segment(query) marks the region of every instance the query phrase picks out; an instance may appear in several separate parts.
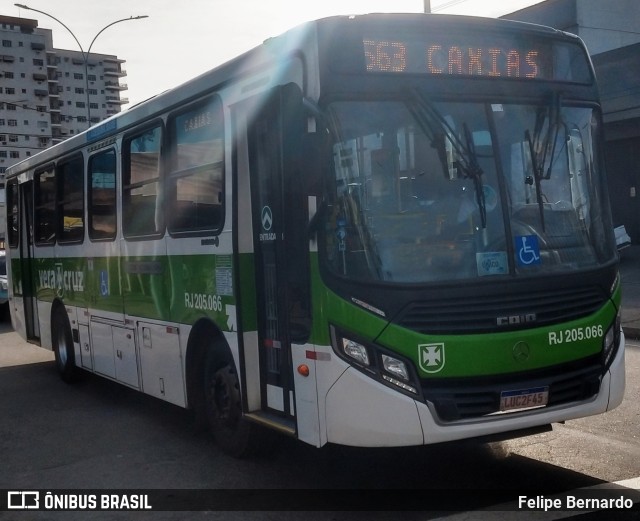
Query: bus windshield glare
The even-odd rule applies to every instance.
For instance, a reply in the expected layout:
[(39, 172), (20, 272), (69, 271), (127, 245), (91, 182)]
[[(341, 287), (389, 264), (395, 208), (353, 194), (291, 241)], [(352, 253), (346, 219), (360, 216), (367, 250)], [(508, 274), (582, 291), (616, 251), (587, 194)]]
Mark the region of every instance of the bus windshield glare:
[(403, 101), (336, 101), (327, 107), (333, 135), (333, 168), (323, 247), (328, 266), (334, 274), (354, 279), (403, 283), (422, 283), (504, 276), (532, 276), (595, 268), (616, 258), (610, 219), (603, 197), (603, 182), (595, 137), (600, 131), (594, 107), (569, 105), (557, 97), (546, 105), (503, 103), (428, 101), (415, 92)]

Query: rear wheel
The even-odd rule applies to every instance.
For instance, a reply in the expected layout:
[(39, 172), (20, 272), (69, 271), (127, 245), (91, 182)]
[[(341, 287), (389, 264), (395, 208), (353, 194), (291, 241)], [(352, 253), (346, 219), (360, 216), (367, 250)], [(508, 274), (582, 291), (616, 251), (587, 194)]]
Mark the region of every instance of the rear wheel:
[(55, 357), (56, 366), (62, 380), (68, 383), (74, 382), (78, 379), (79, 373), (75, 363), (75, 356), (71, 330), (65, 309), (59, 305), (54, 311), (52, 318), (52, 340)]
[(218, 446), (226, 453), (238, 458), (245, 457), (255, 454), (258, 448), (258, 439), (257, 426), (242, 417), (240, 385), (237, 373), (232, 362), (217, 365), (215, 357), (209, 355), (205, 369), (205, 383), (204, 387), (206, 414), (209, 427)]

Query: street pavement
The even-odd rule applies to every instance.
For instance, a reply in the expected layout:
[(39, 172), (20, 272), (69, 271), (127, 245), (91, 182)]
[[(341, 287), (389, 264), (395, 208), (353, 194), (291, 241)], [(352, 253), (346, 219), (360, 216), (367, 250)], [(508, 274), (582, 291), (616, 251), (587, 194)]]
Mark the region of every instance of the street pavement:
[(26, 342), (12, 329), (8, 311), (0, 310), (0, 368), (17, 366), (25, 364), (29, 364), (53, 361), (54, 355), (52, 351), (46, 350), (32, 344)]

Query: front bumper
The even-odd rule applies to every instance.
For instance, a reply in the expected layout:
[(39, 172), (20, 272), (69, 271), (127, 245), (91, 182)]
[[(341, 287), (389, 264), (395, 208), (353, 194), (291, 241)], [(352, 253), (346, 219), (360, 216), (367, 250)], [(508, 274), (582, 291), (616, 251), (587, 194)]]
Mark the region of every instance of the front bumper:
[(378, 382), (340, 360), (333, 361), (345, 365), (345, 369), (327, 392), (325, 403), (325, 416), (326, 438), (328, 442), (354, 446), (382, 447), (430, 444), (477, 437), (530, 428), (602, 413), (617, 407), (621, 403), (624, 393), (625, 379), (624, 346), (625, 340), (623, 334), (614, 361), (601, 380), (599, 392), (589, 399), (548, 406), (544, 408), (506, 414), (486, 416), (444, 423), (439, 420), (433, 404), (420, 402)]

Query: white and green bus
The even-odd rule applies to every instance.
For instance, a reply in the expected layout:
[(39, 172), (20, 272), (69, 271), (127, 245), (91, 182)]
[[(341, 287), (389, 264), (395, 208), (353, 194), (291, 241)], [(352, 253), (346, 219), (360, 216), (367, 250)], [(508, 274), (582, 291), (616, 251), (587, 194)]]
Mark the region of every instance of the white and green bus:
[(602, 413), (619, 405), (624, 393), (624, 340), (620, 325), (620, 280), (603, 163), (602, 118), (594, 72), (584, 45), (577, 37), (548, 28), (500, 20), (415, 14), (379, 14), (325, 19), (304, 24), (199, 77), (113, 117), (6, 170), (10, 306), (13, 325), (27, 340), (53, 350), (62, 379), (72, 381), (85, 370), (193, 411), (208, 422), (222, 449), (239, 456), (260, 443), (256, 425), (268, 426), (312, 445), (405, 446), (489, 436), (513, 436), (574, 418)]

